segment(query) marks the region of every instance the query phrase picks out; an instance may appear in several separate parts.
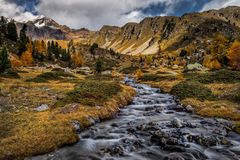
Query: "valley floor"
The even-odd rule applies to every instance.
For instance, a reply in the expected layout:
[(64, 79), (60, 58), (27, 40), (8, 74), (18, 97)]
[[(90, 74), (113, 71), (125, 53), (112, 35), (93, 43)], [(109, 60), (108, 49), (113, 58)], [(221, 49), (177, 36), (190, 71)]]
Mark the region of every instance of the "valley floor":
[[(29, 67), (25, 68), (19, 68), (16, 73), (12, 73), (9, 75), (0, 75), (0, 159), (21, 159), (28, 156), (46, 153), (54, 150), (64, 145), (68, 145), (77, 142), (79, 138), (77, 133), (98, 122), (113, 117), (120, 107), (127, 105), (132, 99), (135, 94), (133, 89), (121, 83), (122, 77), (84, 75), (71, 70), (66, 70), (59, 68), (49, 67), (45, 68), (37, 67)], [(236, 131), (240, 133), (240, 71), (222, 70), (211, 72), (204, 72), (182, 73), (183, 69), (152, 68), (143, 70), (144, 74), (137, 78), (139, 82), (150, 84), (155, 87), (160, 88), (164, 92), (172, 94), (177, 96), (188, 111), (194, 112), (202, 116), (223, 118), (236, 122)]]
[(50, 152), (61, 146), (71, 144), (77, 142), (79, 137), (77, 133), (92, 125), (97, 122), (113, 117), (120, 107), (127, 105), (132, 99), (135, 93), (132, 88), (120, 83), (120, 79), (100, 76), (97, 78), (69, 72), (65, 72), (60, 69), (32, 67), (34, 68), (20, 68), (17, 72), (21, 78), (11, 77), (6, 78), (0, 77), (0, 131), (0, 159), (22, 159), (28, 156)]

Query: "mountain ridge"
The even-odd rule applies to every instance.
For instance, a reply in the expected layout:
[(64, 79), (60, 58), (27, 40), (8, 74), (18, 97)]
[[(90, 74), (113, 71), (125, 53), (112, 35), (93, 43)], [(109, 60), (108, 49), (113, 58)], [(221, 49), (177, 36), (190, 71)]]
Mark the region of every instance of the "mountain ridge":
[[(127, 23), (121, 27), (105, 25), (98, 31), (91, 31), (85, 28), (81, 29), (72, 29), (64, 25), (61, 25), (49, 18), (45, 17), (41, 17), (33, 22), (31, 21), (27, 22), (28, 28), (27, 34), (34, 39), (47, 39), (66, 40), (77, 39), (80, 43), (89, 44), (97, 43), (100, 47), (113, 50), (122, 54), (137, 55), (149, 55), (167, 51), (177, 50), (185, 47), (192, 43), (203, 42), (206, 38), (211, 39), (215, 34), (219, 33), (227, 37), (231, 36), (235, 37), (239, 36), (240, 24), (240, 7), (234, 6), (229, 7), (218, 10), (211, 10), (198, 13), (187, 13), (180, 17), (168, 16), (147, 17), (138, 23), (132, 22)], [(18, 28), (21, 28), (22, 23), (17, 23)]]

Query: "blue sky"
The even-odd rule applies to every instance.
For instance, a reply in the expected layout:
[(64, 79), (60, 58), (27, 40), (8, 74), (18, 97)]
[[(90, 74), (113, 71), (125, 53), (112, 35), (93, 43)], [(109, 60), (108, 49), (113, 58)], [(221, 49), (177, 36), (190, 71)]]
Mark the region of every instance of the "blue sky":
[(138, 22), (144, 18), (150, 16), (163, 16), (167, 15), (176, 16), (180, 16), (186, 13), (203, 11), (210, 9), (217, 9), (225, 7), (232, 5), (236, 5), (240, 6), (240, 0), (0, 0), (0, 15), (11, 17), (19, 21), (33, 20), (37, 15), (43, 15), (51, 18), (55, 20), (61, 24), (67, 25), (73, 28), (77, 28), (86, 27), (95, 30), (101, 28), (102, 25), (116, 25), (121, 26), (128, 22)]
[[(184, 0), (177, 2), (176, 0), (176, 7), (175, 7), (173, 12), (168, 15), (171, 15), (176, 16), (180, 16), (186, 13), (193, 12), (201, 11), (204, 5), (205, 4), (211, 1), (212, 0)], [(168, 7), (166, 3), (162, 3), (160, 2), (156, 4), (151, 4), (147, 6), (139, 7), (141, 8), (136, 8), (136, 10), (140, 10), (143, 14), (154, 16), (162, 15), (167, 8)], [(35, 14), (37, 14), (37, 12), (35, 9), (35, 7), (39, 4), (40, 0), (10, 0), (14, 3), (23, 7), (27, 11), (29, 11)]]

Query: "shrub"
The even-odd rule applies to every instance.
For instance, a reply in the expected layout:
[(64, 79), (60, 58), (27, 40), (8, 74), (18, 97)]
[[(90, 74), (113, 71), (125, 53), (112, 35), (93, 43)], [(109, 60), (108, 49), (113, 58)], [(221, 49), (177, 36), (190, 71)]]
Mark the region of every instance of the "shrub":
[(140, 69), (136, 71), (135, 76), (137, 79), (140, 79), (143, 75), (142, 69), (141, 71)]
[(86, 79), (91, 80), (104, 81), (112, 81), (113, 79), (114, 78), (110, 75), (97, 75), (99, 76), (94, 75), (93, 75), (86, 76)]
[(97, 45), (99, 44), (93, 43), (89, 50), (91, 50), (89, 51), (93, 54), (95, 50), (96, 49), (100, 46)]
[(97, 59), (97, 60), (95, 64), (95, 72), (98, 74), (102, 72), (103, 68), (103, 63), (101, 59)]
[(6, 71), (5, 69), (5, 72), (0, 74), (0, 77), (13, 79), (17, 79), (20, 78), (19, 73), (18, 75), (17, 71), (11, 69), (7, 69)]
[(155, 74), (145, 74), (140, 78), (139, 79), (139, 80), (144, 81), (154, 81), (154, 82), (166, 80), (174, 80), (178, 79), (174, 76), (162, 76)]
[(72, 91), (68, 93), (66, 97), (58, 101), (55, 105), (56, 106), (61, 107), (67, 104), (72, 103), (78, 103), (84, 105), (92, 106), (103, 105), (104, 102), (108, 99), (112, 97), (118, 93), (120, 90), (121, 92), (121, 87), (118, 83), (114, 82), (95, 81), (91, 80), (84, 80), (77, 84), (76, 88)]
[(219, 71), (208, 72), (210, 73), (198, 74), (185, 74), (185, 77), (191, 80), (193, 80), (197, 81), (201, 83), (207, 84), (214, 83), (235, 83), (240, 82), (240, 73), (239, 71), (225, 70), (217, 70)]
[(131, 74), (137, 72), (135, 71), (139, 69), (139, 67), (130, 66), (130, 67), (123, 68), (120, 72), (126, 74)]
[(48, 72), (41, 74), (36, 77), (32, 79), (26, 80), (29, 82), (41, 83), (45, 83), (49, 81), (47, 80), (62, 80), (64, 78), (74, 78), (75, 76), (70, 73), (55, 71), (53, 72)]
[(196, 99), (201, 100), (212, 99), (213, 97), (211, 90), (206, 87), (204, 87), (201, 83), (193, 81), (184, 81), (174, 86), (171, 91), (171, 94), (175, 95), (181, 99), (190, 98), (198, 98)]

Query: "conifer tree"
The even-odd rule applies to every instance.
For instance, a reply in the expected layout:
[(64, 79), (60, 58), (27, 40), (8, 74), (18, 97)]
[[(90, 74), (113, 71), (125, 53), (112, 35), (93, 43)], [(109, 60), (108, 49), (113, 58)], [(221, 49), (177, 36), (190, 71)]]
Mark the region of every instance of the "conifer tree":
[(27, 49), (26, 44), (27, 46), (28, 38), (26, 35), (26, 33), (27, 25), (26, 27), (25, 23), (20, 31), (19, 43), (19, 47), (18, 54), (20, 57), (24, 51), (25, 52)]
[(17, 42), (18, 37), (16, 25), (15, 25), (14, 21), (12, 21), (8, 23), (7, 26), (7, 35), (8, 39), (13, 40), (11, 41)]
[(6, 19), (2, 16), (1, 15), (0, 24), (0, 32), (4, 34), (2, 35), (6, 35), (7, 31), (7, 23)]
[(58, 42), (56, 42), (54, 48), (55, 48), (54, 52), (55, 50), (54, 55), (55, 53), (55, 58), (58, 59), (59, 59), (59, 54), (60, 56), (59, 51), (59, 47)]
[(50, 41), (49, 40), (47, 46), (48, 60), (51, 61), (52, 59), (52, 49)]
[(95, 72), (98, 74), (100, 74), (102, 71), (103, 70), (102, 65), (103, 65), (101, 60), (102, 59), (98, 58), (95, 64)]
[(11, 65), (10, 61), (8, 57), (8, 52), (6, 48), (7, 47), (2, 47), (4, 48), (0, 49), (0, 71), (1, 73), (5, 71), (6, 69), (11, 68)]

